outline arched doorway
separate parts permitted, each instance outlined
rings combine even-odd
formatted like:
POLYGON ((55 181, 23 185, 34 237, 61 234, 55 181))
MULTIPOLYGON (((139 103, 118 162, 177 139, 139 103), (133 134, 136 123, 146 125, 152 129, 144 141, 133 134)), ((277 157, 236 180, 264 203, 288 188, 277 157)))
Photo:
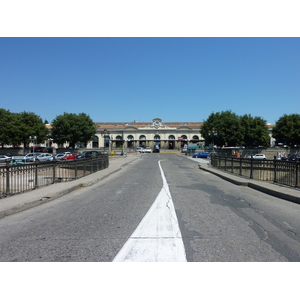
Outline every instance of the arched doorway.
POLYGON ((169 135, 168 140, 169 140, 168 143, 168 149, 175 149, 175 136, 173 135, 169 135))
POLYGON ((129 148, 133 148, 134 146, 134 137, 132 135, 128 135, 127 138, 127 147, 129 148))
POLYGON ((122 136, 118 135, 117 137, 116 135, 116 148, 122 148, 123 144, 123 140, 122 136))
POLYGON ((146 136, 145 135, 141 135, 139 138, 139 143, 141 147, 146 147, 146 136))
POLYGON ((188 144, 187 137, 186 135, 182 135, 181 138, 182 138, 181 141, 181 148, 185 147, 183 146, 186 145, 188 144))
POLYGON ((99 137, 95 135, 93 138, 92 143, 92 148, 99 148, 99 137))

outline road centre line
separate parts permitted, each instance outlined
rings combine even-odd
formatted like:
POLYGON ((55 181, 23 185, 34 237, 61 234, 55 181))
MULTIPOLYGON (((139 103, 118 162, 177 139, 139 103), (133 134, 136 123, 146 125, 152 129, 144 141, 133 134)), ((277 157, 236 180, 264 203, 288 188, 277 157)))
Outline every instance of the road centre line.
POLYGON ((166 179, 161 165, 161 161, 158 162, 163 182, 163 186, 156 199, 136 229, 113 260, 113 262, 186 262, 186 257, 185 250, 172 199, 166 179))

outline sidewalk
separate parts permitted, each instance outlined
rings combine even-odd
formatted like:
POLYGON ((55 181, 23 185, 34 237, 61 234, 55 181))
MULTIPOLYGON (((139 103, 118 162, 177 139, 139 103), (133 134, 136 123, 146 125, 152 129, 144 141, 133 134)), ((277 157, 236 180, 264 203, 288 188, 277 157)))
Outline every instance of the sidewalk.
POLYGON ((208 163, 199 163, 198 165, 199 169, 209 172, 226 180, 234 184, 243 186, 247 186, 267 194, 286 200, 300 204, 300 190, 292 187, 288 187, 264 181, 260 181, 235 175, 227 172, 212 168, 208 163))
POLYGON ((110 157, 109 162, 109 167, 106 169, 97 172, 82 178, 73 181, 67 182, 57 183, 53 184, 20 194, 15 195, 7 198, 0 199, 0 219, 6 216, 14 214, 25 210, 44 203, 54 200, 67 194, 77 189, 89 186, 94 184, 116 172, 122 169, 126 165, 133 162, 141 156, 137 154, 133 155, 110 157))

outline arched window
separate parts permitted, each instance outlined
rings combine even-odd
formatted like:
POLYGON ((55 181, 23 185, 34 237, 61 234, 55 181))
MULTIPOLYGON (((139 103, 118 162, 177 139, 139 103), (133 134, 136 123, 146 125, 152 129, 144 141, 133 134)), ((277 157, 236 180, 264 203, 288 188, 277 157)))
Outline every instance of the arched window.
POLYGON ((134 140, 134 137, 132 135, 128 135, 127 138, 129 140, 134 140))
POLYGON ((146 140, 146 136, 145 135, 141 135, 139 138, 139 140, 146 140))
POLYGON ((175 136, 174 135, 170 135, 169 138, 169 140, 175 140, 175 136))
POLYGON ((118 135, 117 137, 116 135, 116 140, 123 140, 122 136, 118 135))
POLYGON ((184 139, 187 139, 187 136, 185 135, 180 136, 184 139))
POLYGON ((193 138, 193 140, 199 140, 199 137, 196 135, 194 135, 193 138))
POLYGON ((159 135, 155 135, 154 138, 154 140, 160 140, 160 136, 159 135))

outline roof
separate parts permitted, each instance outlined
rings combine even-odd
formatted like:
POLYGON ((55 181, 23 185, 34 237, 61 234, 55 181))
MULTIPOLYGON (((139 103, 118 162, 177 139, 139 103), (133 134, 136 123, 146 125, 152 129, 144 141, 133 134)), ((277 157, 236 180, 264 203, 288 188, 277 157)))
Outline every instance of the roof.
MULTIPOLYGON (((127 123, 123 122, 97 122, 95 123, 97 128, 102 129, 123 129, 127 127, 134 127, 142 129, 153 125, 153 122, 139 122, 136 121, 127 123)), ((176 128, 180 127, 185 126, 195 129, 199 129, 203 123, 204 122, 162 122, 162 126, 168 126, 166 127, 176 128)))

